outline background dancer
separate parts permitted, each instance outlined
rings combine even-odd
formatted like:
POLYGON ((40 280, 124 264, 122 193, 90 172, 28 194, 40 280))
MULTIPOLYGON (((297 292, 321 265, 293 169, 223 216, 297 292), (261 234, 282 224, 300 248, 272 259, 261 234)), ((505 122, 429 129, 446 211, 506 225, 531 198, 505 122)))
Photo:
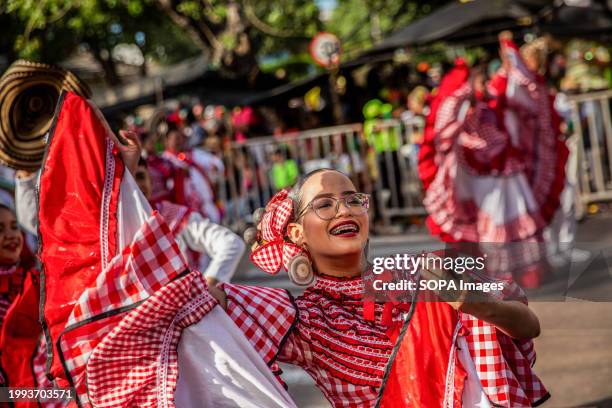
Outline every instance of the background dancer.
MULTIPOLYGON (((164 200, 150 204, 162 214, 175 236, 183 254, 187 259, 192 269, 198 269, 204 264, 206 268, 202 269, 209 286, 213 286, 220 282, 229 282, 234 274, 245 250, 245 245, 242 239, 227 228, 217 224, 202 216, 199 212, 191 210, 187 207, 164 200), (208 261, 202 262, 202 257, 206 257, 208 261)), ((147 200, 151 200, 152 192, 152 183, 146 162, 140 160, 135 175, 135 180, 147 200)))
POLYGON ((0 374, 0 382, 3 386, 18 387, 42 387, 46 382, 44 378, 44 359, 40 360, 44 353, 44 347, 40 347, 42 328, 38 320, 39 298, 40 286, 38 269, 36 269, 34 257, 24 243, 23 234, 18 225, 15 214, 8 207, 0 206, 0 374))

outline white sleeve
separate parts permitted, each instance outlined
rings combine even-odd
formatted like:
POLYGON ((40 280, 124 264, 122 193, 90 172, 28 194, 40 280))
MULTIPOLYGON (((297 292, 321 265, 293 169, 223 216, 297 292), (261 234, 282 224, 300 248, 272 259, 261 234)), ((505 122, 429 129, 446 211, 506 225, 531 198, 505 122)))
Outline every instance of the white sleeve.
POLYGON ((190 249, 199 252, 203 252, 212 259, 205 271, 202 271, 205 276, 215 278, 220 281, 229 282, 234 274, 237 266, 245 250, 245 244, 242 239, 227 228, 214 223, 208 219, 203 217, 198 213, 195 212, 190 215, 187 223, 180 233, 181 237, 190 249))
POLYGON ((15 205, 17 221, 22 227, 23 229, 37 237, 38 217, 36 191, 37 173, 27 178, 15 178, 15 205))

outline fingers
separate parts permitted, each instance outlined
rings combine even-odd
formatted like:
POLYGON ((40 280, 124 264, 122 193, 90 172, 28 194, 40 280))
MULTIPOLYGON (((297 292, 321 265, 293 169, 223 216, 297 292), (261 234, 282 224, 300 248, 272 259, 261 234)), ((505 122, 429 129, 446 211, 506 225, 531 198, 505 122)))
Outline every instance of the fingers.
POLYGON ((208 288, 208 292, 218 301, 219 305, 220 306, 225 310, 227 310, 227 296, 225 292, 221 289, 215 286, 209 286, 208 288))
POLYGON ((127 130, 120 130, 119 133, 125 140, 128 143, 123 143, 125 144, 133 146, 140 148, 141 146, 140 140, 138 136, 135 132, 127 130))

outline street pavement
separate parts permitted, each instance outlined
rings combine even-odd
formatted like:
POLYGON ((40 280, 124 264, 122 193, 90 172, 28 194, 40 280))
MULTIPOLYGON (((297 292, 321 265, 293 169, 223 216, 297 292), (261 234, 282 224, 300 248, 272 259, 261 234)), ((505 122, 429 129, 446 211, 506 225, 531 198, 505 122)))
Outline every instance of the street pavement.
MULTIPOLYGON (((577 262, 556 271, 556 276, 566 276, 554 282, 548 283, 537 293, 530 295, 530 306, 539 317, 541 325, 541 335, 535 340, 537 355, 535 369, 552 395, 543 407, 585 407, 612 408, 612 276, 607 265, 612 263, 612 215, 600 214, 588 218, 578 225, 576 246, 591 253, 590 259, 577 262), (545 296, 548 293, 563 294, 567 290, 568 297, 545 296), (591 264, 587 279, 584 269, 591 264)), ((424 249, 430 250, 442 246, 424 231, 408 235, 375 237, 371 239, 370 257, 390 255, 398 253, 414 253, 424 249)), ((302 408, 329 407, 329 404, 315 386, 311 378, 303 370, 287 365, 282 365, 284 373, 283 377, 297 405, 302 408)), ((284 274, 270 276, 255 268, 245 256, 235 279, 236 283, 287 288, 295 295, 300 293, 299 289, 291 284, 284 274)))

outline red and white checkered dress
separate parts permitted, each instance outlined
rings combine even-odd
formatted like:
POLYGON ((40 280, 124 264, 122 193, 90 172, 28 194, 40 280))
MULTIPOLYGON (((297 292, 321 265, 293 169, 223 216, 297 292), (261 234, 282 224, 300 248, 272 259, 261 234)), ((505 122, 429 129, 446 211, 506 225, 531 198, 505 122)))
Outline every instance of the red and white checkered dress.
MULTIPOLYGON (((382 303, 374 306, 374 322, 364 317, 363 284, 361 279, 338 279, 320 276, 315 284, 294 300, 285 290, 225 284, 224 289, 228 296, 228 313, 272 369, 278 372, 277 361, 298 365, 311 375, 319 388, 334 407, 373 407, 377 399, 383 376, 394 346, 387 334, 391 323, 400 321, 402 308, 394 307, 389 316, 382 303)), ((547 392, 530 367, 536 359, 532 342, 512 340, 492 326, 464 314, 461 319, 462 333, 466 338, 482 386, 491 403, 507 407, 530 406, 547 397, 547 392)))
POLYGON ((488 101, 481 100, 471 105, 473 90, 467 79, 439 102, 439 107, 428 120, 434 123, 432 131, 435 153, 428 155, 419 166, 436 169, 435 177, 427 189, 424 204, 429 214, 428 224, 432 232, 446 241, 499 243, 538 240, 542 230, 550 221, 559 204, 559 197, 564 185, 564 172, 567 150, 559 138, 555 116, 545 84, 526 69, 515 48, 502 44, 503 49, 513 54, 510 72, 495 76, 491 89, 497 99, 488 101))

